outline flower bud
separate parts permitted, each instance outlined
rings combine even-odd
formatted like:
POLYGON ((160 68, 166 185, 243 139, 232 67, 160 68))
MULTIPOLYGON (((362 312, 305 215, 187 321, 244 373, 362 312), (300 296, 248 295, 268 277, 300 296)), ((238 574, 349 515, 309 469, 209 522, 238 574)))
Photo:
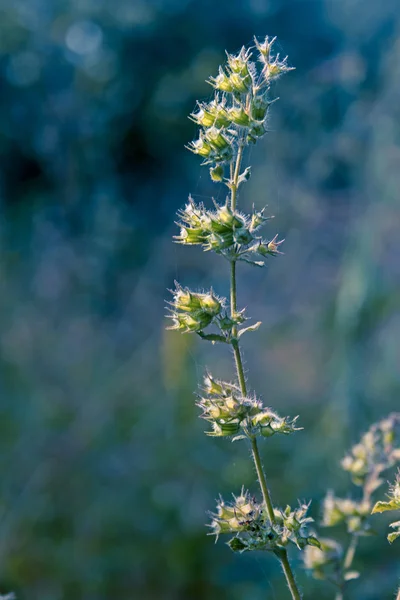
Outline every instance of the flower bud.
POLYGON ((234 230, 234 239, 236 243, 244 245, 249 244, 253 239, 253 237, 249 230, 244 227, 237 229, 234 230))
POLYGON ((257 121, 263 121, 265 118, 269 107, 271 103, 267 100, 265 96, 257 96, 253 98, 251 103, 250 108, 251 117, 257 121))
POLYGON ((192 151, 194 153, 206 158, 210 156, 212 153, 212 149, 211 144, 204 140, 204 139, 202 135, 200 135, 199 139, 198 139, 194 141, 189 144, 188 149, 192 151))
POLYGON ((233 85, 229 77, 225 73, 221 66, 219 69, 219 73, 216 78, 210 77, 209 83, 216 89, 218 89, 224 92, 230 92, 234 91, 233 85))
POLYGON ((250 75, 243 76, 237 73, 232 73, 229 78, 229 81, 232 87, 232 91, 240 93, 244 93, 248 92, 251 87, 252 81, 250 75))
POLYGON ((204 295, 199 296, 199 302, 201 307, 203 311, 214 316, 218 315, 222 309, 222 303, 214 296, 212 292, 204 295))
POLYGON ((242 106, 240 107, 233 107, 228 110, 228 115, 230 119, 234 124, 245 127, 249 127, 250 123, 250 119, 248 115, 242 106))
POLYGON ((270 55, 272 46, 276 40, 276 37, 275 37, 271 39, 267 36, 264 41, 263 43, 258 42, 258 41, 255 37, 254 39, 257 50, 260 52, 260 60, 262 60, 262 62, 269 62, 270 55))
POLYGON ((205 138, 208 143, 215 149, 220 151, 225 149, 229 147, 230 143, 229 141, 222 132, 222 129, 217 129, 219 128, 213 126, 206 130, 205 134, 205 138))

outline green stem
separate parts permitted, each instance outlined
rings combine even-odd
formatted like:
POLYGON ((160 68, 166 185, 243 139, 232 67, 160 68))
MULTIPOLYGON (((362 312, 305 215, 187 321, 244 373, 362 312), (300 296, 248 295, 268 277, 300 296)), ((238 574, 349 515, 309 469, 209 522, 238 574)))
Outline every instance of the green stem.
POLYGON ((340 591, 336 595, 335 600, 344 600, 344 592, 346 584, 344 577, 345 572, 350 568, 353 562, 358 543, 358 536, 353 535, 351 539, 344 558, 341 578, 340 591))
POLYGON ((359 536, 353 535, 345 555, 344 562, 343 564, 344 570, 348 570, 351 566, 353 561, 357 546, 358 542, 358 537, 359 536))
POLYGON ((256 438, 251 439, 252 449, 252 453, 263 497, 267 510, 268 516, 272 524, 276 524, 276 520, 270 494, 268 488, 264 471, 262 465, 260 457, 256 438))
POLYGON ((286 550, 283 550, 277 555, 281 563, 288 586, 292 596, 293 600, 301 600, 301 596, 296 583, 293 573, 291 569, 286 550))
MULTIPOLYGON (((276 523, 276 519, 271 498, 268 487, 259 452, 256 438, 251 438, 252 454, 258 478, 269 519, 273 525, 276 523)), ((286 550, 282 548, 274 552, 281 563, 284 574, 293 600, 301 600, 301 596, 295 581, 293 573, 291 569, 286 550)), ((237 336, 237 324, 232 327, 232 344, 237 374, 241 391, 244 397, 247 395, 247 389, 239 343, 237 336)), ((235 166, 231 165, 231 207, 232 211, 236 211, 238 182, 243 152, 243 146, 239 144, 235 166)), ((231 267, 230 292, 230 307, 231 317, 233 318, 237 311, 236 270, 236 260, 231 260, 231 267)))

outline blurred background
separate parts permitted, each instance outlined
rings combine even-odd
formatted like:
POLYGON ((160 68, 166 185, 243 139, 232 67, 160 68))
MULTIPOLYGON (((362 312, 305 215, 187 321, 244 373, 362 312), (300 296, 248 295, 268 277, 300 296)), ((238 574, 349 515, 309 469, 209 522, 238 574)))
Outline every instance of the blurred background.
MULTIPOLYGON (((351 483, 338 464, 348 446, 374 421, 399 406, 400 204, 400 7, 397 0, 234 0, 217 2, 211 0, 1 0, 0 9, 0 593, 13 590, 21 600, 262 600, 283 600, 289 596, 278 566, 270 555, 237 556, 206 535, 205 524, 219 494, 239 493, 242 484, 259 493, 247 446, 205 437, 193 394, 207 365, 216 376, 232 378, 231 355, 192 336, 165 332, 164 304, 174 280, 197 287, 213 285, 220 295, 228 292, 227 264, 221 258, 172 244, 175 215, 190 191, 197 200, 224 199, 224 190, 208 180, 208 171, 184 147, 197 133, 188 117, 197 99, 208 100, 212 91, 205 81, 224 59, 224 49, 234 52, 257 36, 278 35, 277 47, 297 69, 278 82, 275 93, 282 99, 271 108, 271 132, 247 157, 254 174, 240 196, 242 208, 265 206, 275 217, 265 234, 286 237, 284 254, 262 271, 243 265, 239 271, 239 304, 264 326, 243 341, 250 387, 282 415, 299 415, 304 430, 292 437, 266 439, 261 450, 276 504, 296 504, 297 499, 313 499, 312 514, 318 519, 321 500, 329 487, 346 496, 351 483)), ((377 536, 363 539, 355 565, 365 576, 350 587, 352 599, 390 600, 400 575, 400 544, 388 547, 385 519, 376 517, 377 536)), ((295 551, 292 557, 308 600, 331 599, 335 591, 308 578, 295 551)))

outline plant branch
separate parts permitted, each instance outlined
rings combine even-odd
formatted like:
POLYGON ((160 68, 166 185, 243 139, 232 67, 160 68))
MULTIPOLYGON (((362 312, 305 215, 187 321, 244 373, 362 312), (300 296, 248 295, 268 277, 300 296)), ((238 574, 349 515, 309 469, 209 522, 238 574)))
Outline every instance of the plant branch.
MULTIPOLYGON (((256 438, 252 436, 251 440, 252 454, 263 498, 271 525, 276 523, 273 506, 259 452, 256 438)), ((288 558, 287 551, 283 548, 274 552, 281 564, 293 600, 301 600, 301 596, 296 583, 288 558)), ((233 338, 231 342, 233 350, 237 374, 241 391, 244 397, 247 395, 247 389, 239 343, 237 336, 237 325, 234 325, 232 329, 233 338)), ((231 210, 235 212, 237 204, 237 196, 238 182, 243 152, 243 145, 239 144, 236 159, 235 166, 231 165, 231 210)), ((236 270, 236 260, 231 260, 231 267, 230 292, 230 301, 231 319, 235 316, 237 309, 236 270)))

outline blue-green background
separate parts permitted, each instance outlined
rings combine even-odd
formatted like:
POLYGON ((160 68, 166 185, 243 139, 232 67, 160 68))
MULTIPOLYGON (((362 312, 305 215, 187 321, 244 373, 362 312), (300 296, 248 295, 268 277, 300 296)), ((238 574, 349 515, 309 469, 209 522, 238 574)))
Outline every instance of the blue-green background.
MULTIPOLYGON (((371 422, 399 406, 400 146, 400 8, 398 0, 161 0, 1 0, 0 13, 0 592, 14 590, 20 600, 284 600, 289 597, 277 564, 269 555, 234 556, 221 541, 215 546, 204 526, 218 494, 238 493, 243 484, 258 493, 247 445, 205 438, 193 393, 207 366, 218 376, 233 378, 230 353, 192 337, 164 331, 164 303, 175 278, 185 285, 213 287, 220 295, 228 292, 227 264, 220 257, 172 244, 175 214, 190 193, 210 205, 211 195, 223 201, 225 191, 209 182, 207 170, 184 147, 197 133, 187 116, 197 100, 210 98, 211 89, 203 80, 216 72, 226 49, 234 53, 255 36, 278 35, 277 47, 297 69, 278 82, 268 135, 247 157, 254 175, 239 197, 243 209, 266 205, 275 218, 266 233, 285 237, 285 255, 271 261, 265 271, 242 265, 238 273, 239 304, 264 326, 243 340, 250 387, 282 415, 299 415, 304 431, 288 438, 273 437, 261 445, 273 497, 279 505, 313 498, 312 513, 317 519, 321 499, 329 487, 345 495, 353 490, 338 464, 346 449, 371 422)), ((390 600, 400 577, 400 542, 390 547, 386 541, 387 519, 375 517, 376 536, 363 540, 355 565, 365 576, 349 586, 349 599, 390 600)), ((295 552, 291 555, 307 600, 333 599, 333 590, 308 578, 295 552)))

